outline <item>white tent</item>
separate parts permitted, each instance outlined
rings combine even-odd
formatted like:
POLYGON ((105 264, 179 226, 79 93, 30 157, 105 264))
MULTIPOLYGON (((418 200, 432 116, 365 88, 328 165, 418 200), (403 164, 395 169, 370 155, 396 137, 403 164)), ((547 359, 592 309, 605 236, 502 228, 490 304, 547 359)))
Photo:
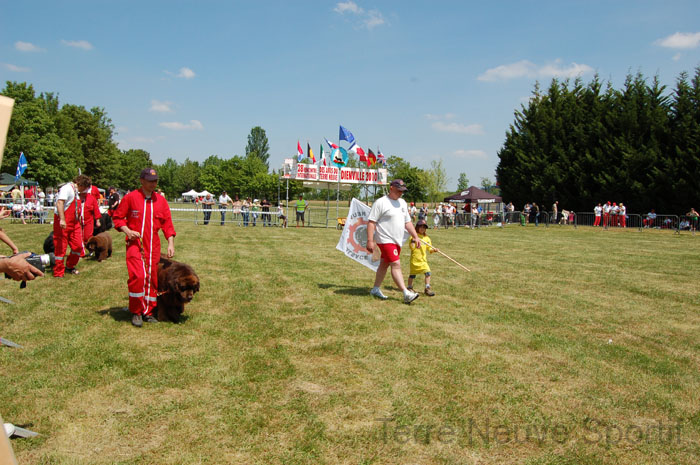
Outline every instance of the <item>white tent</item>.
POLYGON ((192 190, 189 191, 181 194, 182 197, 196 197, 200 195, 199 193, 192 189, 192 190))
POLYGON ((203 191, 197 194, 198 196, 205 197, 208 195, 212 195, 213 197, 213 194, 212 194, 206 190, 203 191))

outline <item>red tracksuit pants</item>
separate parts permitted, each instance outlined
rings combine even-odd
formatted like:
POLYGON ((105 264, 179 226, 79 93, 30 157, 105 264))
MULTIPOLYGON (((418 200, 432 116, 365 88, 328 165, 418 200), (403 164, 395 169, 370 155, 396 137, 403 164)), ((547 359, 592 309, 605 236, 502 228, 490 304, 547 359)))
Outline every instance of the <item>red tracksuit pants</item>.
POLYGON ((53 224, 54 230, 54 243, 56 264, 53 269, 53 277, 64 277, 66 267, 70 269, 75 268, 80 258, 83 253, 82 231, 80 225, 77 223, 68 224, 65 230, 60 227, 60 219, 55 215, 53 224), (70 247, 71 251, 70 255, 66 258, 67 247, 70 247))
POLYGON ((128 243, 126 253, 126 260, 128 275, 129 309, 131 313, 145 315, 151 315, 156 306, 157 302, 157 290, 158 286, 157 277, 158 263, 160 259, 160 249, 153 251, 145 250, 142 256, 140 243, 128 243))
POLYGON ((601 218, 601 216, 595 216, 595 220, 593 226, 600 226, 601 218))

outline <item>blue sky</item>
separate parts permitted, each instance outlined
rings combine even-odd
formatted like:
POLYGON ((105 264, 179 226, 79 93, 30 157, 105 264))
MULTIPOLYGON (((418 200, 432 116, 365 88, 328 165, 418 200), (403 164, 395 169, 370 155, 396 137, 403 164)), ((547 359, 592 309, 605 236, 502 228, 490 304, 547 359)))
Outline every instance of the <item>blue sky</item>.
POLYGON ((213 154, 226 158, 244 154, 250 128, 259 125, 266 130, 270 144, 270 166, 276 168, 296 151, 297 140, 317 150, 324 137, 337 142, 339 123, 353 132, 360 146, 403 157, 416 166, 428 169, 432 160, 442 160, 450 178, 449 188, 453 190, 462 171, 478 186, 482 176, 494 180, 498 153, 515 112, 530 95, 536 80, 546 87, 552 79, 580 76, 588 83, 595 73, 619 89, 628 72, 660 77, 670 93, 681 70, 693 74, 700 61, 700 2, 696 1, 396 1, 100 1, 6 1, 0 17, 0 80, 31 82, 37 91, 57 92, 62 103, 105 107, 115 126, 120 149, 143 148, 157 164, 168 158, 202 160, 213 154))

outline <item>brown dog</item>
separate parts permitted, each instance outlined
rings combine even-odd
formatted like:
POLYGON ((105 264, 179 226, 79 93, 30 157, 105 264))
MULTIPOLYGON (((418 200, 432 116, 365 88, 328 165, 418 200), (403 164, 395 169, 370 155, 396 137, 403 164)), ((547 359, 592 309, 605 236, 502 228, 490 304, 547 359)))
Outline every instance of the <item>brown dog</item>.
POLYGON ((195 293, 199 291, 199 278, 192 268, 186 264, 165 258, 161 258, 158 267, 158 285, 157 308, 157 317, 159 321, 171 321, 177 324, 184 309, 184 305, 192 300, 195 293))
POLYGON ((88 239, 86 247, 88 251, 93 252, 98 262, 104 260, 112 255, 112 240, 111 235, 107 232, 103 232, 94 236, 93 236, 88 239))

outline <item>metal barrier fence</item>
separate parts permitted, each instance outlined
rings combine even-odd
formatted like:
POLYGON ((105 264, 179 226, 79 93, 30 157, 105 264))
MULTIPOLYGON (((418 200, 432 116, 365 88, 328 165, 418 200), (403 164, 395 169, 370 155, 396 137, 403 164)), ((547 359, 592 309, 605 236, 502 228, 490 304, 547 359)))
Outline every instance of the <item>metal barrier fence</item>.
POLYGON ((677 215, 657 215, 653 221, 649 221, 648 216, 647 217, 647 223, 646 227, 650 228, 661 229, 665 229, 679 231, 680 219, 677 215))
POLYGON ((700 219, 698 216, 690 215, 684 215, 680 217, 679 229, 678 230, 679 233, 683 231, 689 231, 694 236, 697 230, 700 225, 700 219))
POLYGON ((197 225, 218 224, 231 224, 244 227, 251 226, 280 226, 284 225, 284 221, 278 212, 276 207, 271 207, 272 211, 267 212, 259 211, 247 211, 235 210, 231 208, 222 209, 217 207, 210 209, 205 209, 198 205, 190 207, 185 207, 178 204, 171 206, 171 214, 173 222, 192 222, 197 225))

